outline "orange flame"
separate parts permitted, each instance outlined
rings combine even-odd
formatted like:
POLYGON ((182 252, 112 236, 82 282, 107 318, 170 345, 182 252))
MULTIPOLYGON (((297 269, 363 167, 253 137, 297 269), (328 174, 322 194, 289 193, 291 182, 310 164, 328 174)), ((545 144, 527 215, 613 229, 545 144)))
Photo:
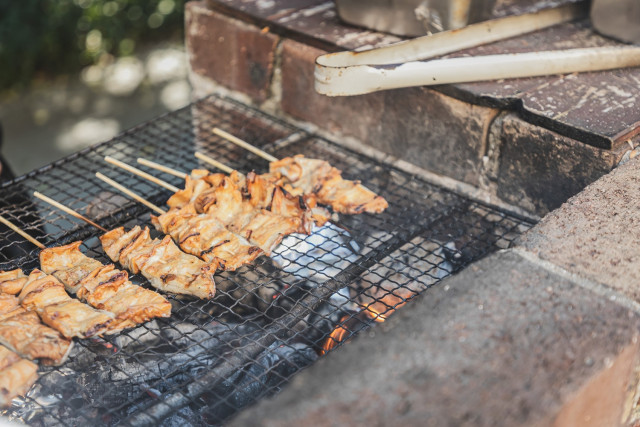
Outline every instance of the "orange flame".
POLYGON ((334 348, 345 339, 349 332, 343 324, 350 316, 346 315, 339 320, 340 325, 336 327, 325 341, 320 352, 320 355, 324 355, 334 348))
MULTIPOLYGON (((362 307, 362 314, 377 322, 383 322, 387 320, 388 316, 401 307, 406 303, 406 299, 388 292, 388 294, 368 305, 362 307)), ((349 315, 345 315, 340 320, 338 325, 324 342, 320 351, 321 356, 326 354, 336 347, 350 335, 351 331, 345 323, 352 317, 349 315)), ((359 314, 355 317, 362 319, 362 315, 359 314)))

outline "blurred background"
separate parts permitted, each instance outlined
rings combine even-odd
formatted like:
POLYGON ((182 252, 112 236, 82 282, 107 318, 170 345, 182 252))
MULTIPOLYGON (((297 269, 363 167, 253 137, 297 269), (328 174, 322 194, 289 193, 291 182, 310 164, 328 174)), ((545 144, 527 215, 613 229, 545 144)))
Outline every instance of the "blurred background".
POLYGON ((182 107, 191 100, 184 46, 184 0, 0 0, 0 123, 3 129, 2 155, 16 175, 23 174, 95 143, 109 139, 122 131, 165 112, 182 107))

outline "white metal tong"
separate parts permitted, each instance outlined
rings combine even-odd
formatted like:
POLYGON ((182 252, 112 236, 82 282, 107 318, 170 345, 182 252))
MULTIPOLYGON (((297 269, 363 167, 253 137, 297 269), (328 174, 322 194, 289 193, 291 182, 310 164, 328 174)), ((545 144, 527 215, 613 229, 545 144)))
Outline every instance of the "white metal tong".
POLYGON ((559 74, 575 72, 593 71, 640 66, 640 46, 623 46, 588 48, 438 59, 429 61, 423 60, 534 31, 587 16, 584 7, 573 4, 529 14, 514 16, 473 24, 461 29, 446 31, 376 49, 359 52, 348 51, 323 55, 316 58, 315 87, 318 93, 330 96, 358 95, 382 90, 415 86, 433 85, 559 74))

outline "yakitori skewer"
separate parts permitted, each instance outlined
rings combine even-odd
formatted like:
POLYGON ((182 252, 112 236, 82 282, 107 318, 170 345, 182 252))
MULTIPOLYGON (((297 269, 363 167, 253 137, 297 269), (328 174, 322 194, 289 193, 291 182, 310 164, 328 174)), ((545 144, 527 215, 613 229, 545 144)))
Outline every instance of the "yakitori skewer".
MULTIPOLYGON (((246 176, 230 167, 200 152, 195 152, 197 157, 229 174, 230 183, 242 187, 243 194, 247 192, 254 209, 265 209, 280 215, 302 217, 302 227, 299 231, 309 234, 314 223, 321 226, 329 220, 330 215, 327 210, 318 206, 314 195, 294 196, 280 186, 277 177, 267 173, 260 175, 251 172, 246 176)), ((193 202, 197 213, 208 211, 207 206, 212 199, 209 192, 216 196, 217 188, 222 186, 226 183, 224 175, 206 170, 194 169, 191 174, 185 176, 185 189, 178 191, 168 199, 167 204, 170 208, 180 208, 193 202)), ((153 165, 149 167, 161 166, 165 171, 171 170, 176 176, 184 173, 153 162, 142 159, 137 159, 145 161, 139 163, 153 165)))
MULTIPOLYGON (((152 221, 158 230, 172 237, 184 252, 188 253, 214 265, 219 269, 232 271, 243 265, 251 262, 262 254, 262 250, 237 234, 231 232, 213 215, 199 214, 192 209, 186 208, 184 209, 175 209, 163 214, 158 217, 152 216, 152 221)), ((139 169, 125 164, 127 170, 137 175, 144 177, 139 169)), ((161 209, 156 207, 155 212, 161 209)))
POLYGON ((219 128, 215 127, 212 132, 217 135, 257 155, 261 157, 270 162, 274 162, 279 160, 277 158, 269 154, 258 148, 239 138, 219 128))
POLYGON ((18 227, 0 215, 0 222, 9 228, 13 231, 17 233, 36 246, 41 249, 45 249, 45 245, 41 243, 27 233, 22 230, 18 227))
MULTIPOLYGON (((108 230, 96 223, 75 211, 39 192, 34 191, 33 195, 38 198, 46 202, 68 214, 73 216, 86 222, 92 226, 106 233, 108 230)), ((44 249, 44 245, 43 247, 40 249, 44 249)))
MULTIPOLYGON (((96 308, 103 309, 115 315, 110 332, 132 327, 158 317, 169 317, 171 313, 171 303, 158 293, 134 284, 129 280, 127 272, 116 269, 113 264, 105 265, 98 261, 83 254, 79 248, 82 242, 78 241, 66 245, 44 249, 40 254, 40 262, 42 271, 55 277, 63 283, 67 292, 74 294, 82 301, 96 308)), ((70 208, 38 192, 34 192, 34 196, 104 232, 108 230, 70 208)))
MULTIPOLYGON (((63 337, 59 332, 42 323, 37 313, 29 311, 22 307, 17 296, 6 292, 0 292, 0 343, 23 358, 38 361, 45 365, 58 365, 64 363, 72 347, 72 341, 63 337)), ((10 271, 0 273, 0 283, 10 281, 19 282, 18 294, 28 277, 19 269, 10 271)), ((15 288, 15 284, 10 286, 3 286, 3 289, 15 288)))
MULTIPOLYGON (((115 317, 112 313, 96 309, 70 297, 66 292, 63 285, 54 277, 35 268, 24 280, 20 280, 21 287, 13 287, 12 291, 18 298, 21 307, 28 311, 36 312, 44 324, 56 330, 69 339, 74 337, 85 338, 104 333, 110 330, 111 323, 115 317)), ((24 273, 18 270, 20 279, 24 279, 24 273)), ((11 287, 1 286, 6 290, 11 287)), ((16 229, 20 228, 12 224, 16 229)), ((14 279, 13 285, 17 284, 14 279)))
POLYGON ((161 171, 178 177, 184 179, 189 175, 185 172, 178 171, 174 169, 157 163, 143 158, 137 158, 137 162, 141 164, 161 171))
MULTIPOLYGON (((103 309, 113 313, 115 317, 113 327, 122 329, 135 326, 157 317, 169 317, 171 313, 171 303, 158 293, 134 284, 129 280, 127 272, 116 269, 113 264, 105 265, 98 261, 83 254, 79 248, 82 242, 78 241, 67 245, 46 249, 41 252, 40 257, 41 268, 46 273, 51 274, 61 281, 69 293, 75 294, 78 298, 94 307, 103 309)), ((34 192, 34 196, 71 215, 82 220, 104 232, 109 232, 88 218, 60 203, 38 192, 34 192)))
MULTIPOLYGON (((150 283, 155 288, 168 292, 195 296, 208 299, 215 295, 215 283, 213 277, 216 267, 181 251, 168 236, 164 239, 151 239, 149 229, 137 226, 126 232, 123 226, 110 231, 100 237, 105 252, 114 262, 118 262, 134 274, 141 273, 150 283)), ((97 173, 96 175, 106 182, 114 185, 118 189, 157 212, 163 213, 163 210, 104 175, 97 173)), ((69 246, 69 256, 78 257, 79 252, 69 246)), ((77 213, 78 218, 88 221, 88 219, 77 213)), ((109 270, 103 274, 112 274, 109 270)))
POLYGON ((103 159, 107 162, 130 172, 167 189, 175 193, 180 190, 176 187, 141 170, 131 166, 123 162, 109 156, 107 156, 103 159))
MULTIPOLYGON (((247 177, 217 161, 220 166, 232 173, 228 176, 221 174, 211 174, 207 171, 200 171, 207 183, 198 190, 193 192, 189 189, 190 175, 187 179, 186 190, 182 190, 172 196, 168 203, 173 210, 152 219, 155 225, 165 233, 172 235, 176 241, 181 242, 174 224, 184 225, 183 217, 187 215, 190 221, 195 221, 194 212, 207 214, 208 222, 214 218, 229 231, 246 239, 269 255, 284 237, 295 232, 310 233, 314 222, 323 225, 329 218, 329 214, 326 210, 317 208, 307 200, 303 200, 289 195, 276 185, 251 172, 247 177), (197 195, 197 199, 190 201, 190 194, 197 195), (174 200, 183 196, 184 200, 178 202, 174 200)), ((208 237, 200 227, 198 235, 208 237)), ((190 236, 181 229, 180 234, 190 236)), ((196 184, 205 184, 199 180, 196 184)))
POLYGON ((284 187, 297 190, 304 194, 315 194, 319 203, 329 205, 337 212, 351 214, 357 214, 365 212, 372 213, 380 213, 388 207, 386 200, 365 187, 358 181, 353 181, 342 178, 341 171, 332 166, 324 160, 306 158, 302 155, 287 157, 279 160, 271 155, 232 135, 215 127, 213 133, 269 161, 269 170, 271 174, 280 175, 283 179, 282 183, 284 187))

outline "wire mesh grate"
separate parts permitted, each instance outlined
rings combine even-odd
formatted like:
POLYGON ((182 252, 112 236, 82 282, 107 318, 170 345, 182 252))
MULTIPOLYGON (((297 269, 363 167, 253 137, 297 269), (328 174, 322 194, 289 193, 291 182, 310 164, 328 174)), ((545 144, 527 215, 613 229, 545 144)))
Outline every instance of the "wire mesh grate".
MULTIPOLYGON (((492 251, 508 247, 511 241, 533 224, 524 219, 465 198, 228 99, 210 97, 121 134, 113 140, 97 145, 18 179, 0 188, 0 212, 49 247, 82 239, 84 252, 106 263, 110 262, 100 247, 97 230, 54 209, 31 196, 34 189, 90 217, 104 227, 150 225, 149 210, 117 193, 93 175, 99 170, 161 206, 171 193, 102 161, 106 154, 131 164, 140 156, 184 171, 203 167, 192 154, 198 149, 242 172, 268 170, 267 163, 211 133, 216 126, 267 149, 277 157, 298 154, 324 159, 343 171, 345 178, 358 179, 387 199, 390 207, 382 214, 345 216, 309 236, 295 235, 287 237, 270 258, 260 256, 254 264, 216 275, 217 296, 209 302, 171 295, 172 318, 155 320, 113 336, 78 341, 67 362, 59 367, 40 367, 40 378, 25 398, 18 399, 2 415, 34 425, 98 423, 132 425, 157 423, 203 425, 220 423, 262 397, 278 391, 296 373, 338 344, 387 316, 415 296, 492 251)), ((38 250, 10 230, 0 227, 0 269, 22 268, 27 272, 37 266, 38 250)), ((146 168, 148 172, 181 188, 182 179, 146 168)), ((141 276, 131 276, 134 283, 149 286, 141 276)))

